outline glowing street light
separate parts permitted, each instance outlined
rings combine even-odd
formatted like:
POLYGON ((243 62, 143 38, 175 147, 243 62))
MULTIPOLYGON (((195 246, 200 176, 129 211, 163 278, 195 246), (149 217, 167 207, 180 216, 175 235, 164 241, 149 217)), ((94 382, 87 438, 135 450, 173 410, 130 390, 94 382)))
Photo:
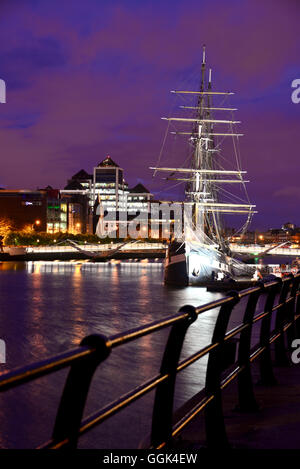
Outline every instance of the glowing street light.
POLYGON ((32 226, 32 230, 36 230, 39 226, 40 228, 41 222, 41 220, 40 219, 36 219, 33 224, 32 226))

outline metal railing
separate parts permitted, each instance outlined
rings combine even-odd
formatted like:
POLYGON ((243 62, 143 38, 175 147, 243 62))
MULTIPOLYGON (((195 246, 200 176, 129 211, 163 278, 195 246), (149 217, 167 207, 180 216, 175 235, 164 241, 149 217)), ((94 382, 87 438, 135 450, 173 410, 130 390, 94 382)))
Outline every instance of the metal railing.
MULTIPOLYGON (((272 247, 272 244, 267 244, 263 245, 253 244, 246 245, 233 243, 230 243, 230 248, 232 252, 245 253, 253 253, 258 254, 263 252, 272 247)), ((294 247, 287 246, 283 247, 278 247, 271 250, 272 255, 296 256, 300 256, 300 249, 294 247)))
MULTIPOLYGON (((25 247, 25 253, 38 253, 75 252, 79 252, 73 246, 63 245, 50 245, 46 246, 35 246, 25 247)), ((121 251, 157 250, 166 250, 166 245, 160 242, 154 243, 144 243, 140 242, 137 244, 128 244, 121 247, 121 251)), ((79 244, 80 247, 87 251, 96 252, 109 251, 118 248, 123 243, 106 244, 79 244)))
POLYGON ((3 374, 0 379, 0 393, 65 368, 70 368, 58 408, 51 440, 40 446, 40 448, 76 448, 79 437, 106 420, 154 389, 155 395, 152 418, 152 428, 148 447, 159 449, 173 444, 177 436, 200 412, 204 411, 207 445, 211 447, 225 447, 229 445, 226 433, 222 405, 222 392, 233 380, 237 378, 237 396, 240 411, 252 411, 257 409, 251 374, 251 364, 254 360, 259 359, 260 379, 262 383, 271 385, 276 383, 271 355, 271 346, 274 342, 275 364, 284 365, 289 363, 287 343, 291 344, 293 339, 299 337, 300 302, 299 297, 300 272, 297 275, 275 280, 269 283, 259 283, 254 287, 238 292, 232 291, 225 297, 198 307, 188 306, 182 307, 177 314, 125 332, 107 337, 98 334, 85 337, 77 348, 43 361, 3 374), (154 376, 114 401, 85 418, 83 414, 89 388, 95 371, 102 361, 107 359, 115 348, 169 327, 170 330, 159 372, 154 376), (177 374, 208 354, 205 388, 197 395, 197 401, 191 398, 192 405, 184 406, 185 412, 174 422, 173 404, 177 374), (202 314, 216 308, 220 308, 215 324, 211 343, 187 358, 179 360, 186 332, 192 323, 202 314), (247 300, 241 324, 228 331, 228 325, 233 310, 243 297, 247 300), (253 326, 260 322, 260 331, 258 343, 252 347, 253 326), (263 309, 257 313, 258 299, 262 296, 264 303, 263 309))

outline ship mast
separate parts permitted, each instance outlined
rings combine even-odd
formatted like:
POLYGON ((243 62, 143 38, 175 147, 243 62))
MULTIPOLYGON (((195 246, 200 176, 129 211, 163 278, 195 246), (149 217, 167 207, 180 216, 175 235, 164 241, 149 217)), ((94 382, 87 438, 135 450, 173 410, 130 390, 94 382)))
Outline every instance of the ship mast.
MULTIPOLYGON (((213 120, 211 115, 212 87, 212 72, 209 68, 209 76, 207 88, 207 94, 204 94, 205 88, 205 75, 206 67, 205 46, 203 46, 203 52, 201 70, 200 92, 196 110, 197 122, 194 127, 195 138, 194 136, 195 148, 192 165, 197 170, 202 169, 213 170, 213 152, 215 148, 213 136, 209 137, 207 136, 213 134, 213 120)), ((207 177, 207 173, 196 173, 196 179, 193 179, 192 187, 192 191, 189 190, 190 184, 187 184, 186 194, 189 200, 194 202, 194 217, 193 222, 194 226, 198 225, 202 231, 212 238, 218 245, 222 246, 222 240, 220 234, 220 216, 219 212, 205 211, 205 202, 218 202, 218 193, 215 186, 207 177)))
MULTIPOLYGON (((193 202, 192 211, 192 224, 193 228, 200 227, 200 233, 204 233, 205 229, 204 216, 204 206, 200 207, 197 203, 203 200, 203 196, 206 195, 205 174, 198 171, 202 169, 206 169, 205 160, 205 147, 203 147, 202 133, 203 128, 206 124, 204 121, 204 109, 203 111, 205 97, 204 93, 205 83, 205 71, 206 67, 205 46, 203 46, 202 62, 201 67, 201 73, 200 92, 198 98, 195 123, 194 124, 192 141, 194 145, 194 149, 192 157, 191 166, 197 171, 191 174, 191 183, 186 184, 186 200, 193 202)), ((205 143, 207 144, 207 139, 205 143)))
POLYGON ((223 187, 229 184, 246 186, 242 175, 247 172, 241 170, 239 164, 236 170, 227 170, 222 167, 219 156, 220 149, 215 145, 215 138, 222 137, 231 137, 235 138, 244 135, 233 131, 233 125, 241 122, 230 119, 215 118, 211 113, 228 112, 235 112, 235 108, 224 106, 223 101, 233 92, 212 91, 212 72, 209 68, 207 88, 205 86, 206 64, 206 53, 204 45, 202 57, 200 91, 172 90, 173 94, 184 95, 185 99, 191 95, 197 95, 196 106, 183 105, 179 107, 195 114, 190 117, 164 117, 163 119, 175 124, 180 123, 193 125, 191 131, 179 130, 171 131, 171 134, 188 136, 193 148, 189 168, 151 167, 155 171, 170 172, 165 180, 177 180, 185 183, 186 201, 193 205, 192 227, 197 229, 199 241, 204 242, 205 234, 213 243, 218 245, 221 251, 226 251, 226 242, 223 237, 222 214, 253 214, 255 206, 249 203, 240 203, 238 198, 229 203, 220 201, 220 194, 229 193, 223 187), (213 105, 212 101, 213 97, 219 97, 223 99, 220 106, 213 105), (224 125, 229 126, 229 132, 219 131, 219 127, 215 132, 215 126, 224 125), (173 177, 176 172, 179 176, 173 177))
MULTIPOLYGON (((216 237, 217 242, 222 248, 223 241, 220 232, 222 229, 221 221, 220 212, 212 212, 208 221, 208 223, 211 228, 212 235, 216 237)), ((212 169, 215 165, 213 159, 215 155, 214 150, 215 150, 214 137, 212 136, 208 143, 208 153, 207 151, 208 166, 212 169)), ((209 191, 211 195, 212 200, 216 202, 218 201, 218 192, 215 184, 211 182, 209 184, 209 191)), ((207 95, 207 116, 208 120, 211 120, 212 95, 207 95)), ((210 68, 209 70, 208 91, 211 91, 212 87, 212 71, 210 68)), ((213 123, 209 123, 209 134, 213 134, 213 123)))
MULTIPOLYGON (((204 95, 203 94, 204 90, 205 74, 206 63, 205 62, 205 46, 203 46, 203 52, 201 70, 201 74, 200 93, 198 99, 197 119, 199 120, 195 123, 194 130, 195 135, 194 139, 195 145, 194 157, 194 161, 192 165, 196 170, 200 169, 204 169, 203 164, 203 156, 202 140, 201 136, 203 124, 204 125, 203 121, 204 117, 203 112, 204 95)), ((192 201, 198 201, 199 197, 198 193, 203 191, 203 187, 202 180, 199 174, 192 186, 193 190, 192 197, 192 201)))

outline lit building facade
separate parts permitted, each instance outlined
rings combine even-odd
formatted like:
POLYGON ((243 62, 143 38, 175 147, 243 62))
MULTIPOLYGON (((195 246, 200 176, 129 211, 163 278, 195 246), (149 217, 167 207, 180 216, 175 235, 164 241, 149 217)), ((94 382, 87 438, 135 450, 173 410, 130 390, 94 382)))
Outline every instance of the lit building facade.
POLYGON ((52 233, 67 232, 68 226, 67 208, 67 204, 60 200, 60 194, 58 189, 53 189, 50 185, 45 188, 40 190, 46 193, 47 197, 47 225, 46 230, 48 233, 52 233))
POLYGON ((68 207, 66 203, 63 202, 58 199, 47 199, 47 233, 56 233, 63 232, 61 233, 67 232, 68 228, 68 215, 67 211, 68 207))
MULTIPOLYGON (((82 169, 69 180, 67 186, 60 192, 62 200, 68 197, 80 196, 86 199, 88 208, 84 216, 86 220, 82 223, 89 225, 89 230, 95 232, 96 227, 100 212, 100 202, 102 206, 104 213, 116 213, 117 220, 120 212, 134 213, 138 211, 150 212, 150 204, 153 196, 142 184, 138 184, 130 190, 124 176, 124 170, 108 156, 96 166, 91 175, 82 169), (93 220, 91 224, 91 217, 93 220)), ((69 219, 69 230, 70 232, 71 223, 69 219)))
POLYGON ((68 232, 73 234, 86 233, 92 233, 92 216, 88 195, 79 190, 78 193, 74 193, 70 192, 61 194, 61 201, 67 205, 68 232))
POLYGON ((138 210, 142 211, 146 211, 150 214, 151 202, 153 199, 153 195, 147 190, 143 184, 139 183, 131 189, 128 190, 125 195, 125 206, 127 211, 134 211, 138 210))
POLYGON ((97 199, 100 199, 104 209, 109 212, 113 211, 124 210, 126 207, 126 195, 128 192, 128 186, 123 177, 123 169, 118 166, 108 155, 98 166, 94 168, 93 177, 93 206, 95 207, 97 199))

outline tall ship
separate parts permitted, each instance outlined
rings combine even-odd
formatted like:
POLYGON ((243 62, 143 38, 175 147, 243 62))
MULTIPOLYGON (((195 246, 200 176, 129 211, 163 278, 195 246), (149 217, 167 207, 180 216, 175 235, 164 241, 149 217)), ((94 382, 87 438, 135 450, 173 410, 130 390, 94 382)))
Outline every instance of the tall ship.
MULTIPOLYGON (((247 228, 255 212, 255 205, 251 204, 247 193, 245 176, 246 171, 242 170, 240 161, 239 138, 243 136, 237 128, 241 121, 235 120, 236 108, 231 107, 229 100, 234 93, 214 90, 212 84, 212 71, 206 67, 206 54, 204 45, 201 69, 200 85, 198 90, 176 90, 172 91, 180 101, 180 116, 164 117, 168 124, 167 133, 178 139, 186 139, 188 156, 184 155, 180 167, 159 166, 151 167, 155 174, 160 174, 165 181, 175 181, 184 185, 185 197, 183 204, 183 231, 178 234, 174 233, 167 250, 165 265, 165 283, 176 285, 202 285, 215 280, 249 276, 249 268, 233 256, 230 250, 229 238, 225 229, 225 219, 229 215, 238 215, 242 219, 241 226, 235 232, 243 233, 247 228)), ((157 164, 161 163, 161 156, 157 164)))

